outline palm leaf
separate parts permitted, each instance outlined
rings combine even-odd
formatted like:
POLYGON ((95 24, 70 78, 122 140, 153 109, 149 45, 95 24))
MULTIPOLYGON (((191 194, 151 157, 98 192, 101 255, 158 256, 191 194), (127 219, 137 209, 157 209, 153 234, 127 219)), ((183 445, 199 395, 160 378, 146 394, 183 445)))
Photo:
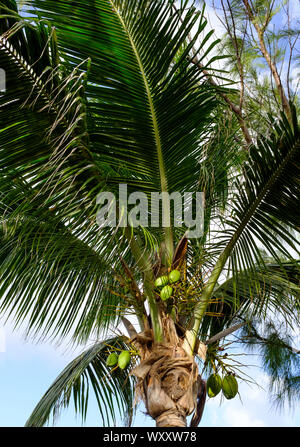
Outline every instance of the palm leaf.
POLYGON ((274 130, 270 137, 261 138, 256 146, 252 146, 249 159, 243 166, 243 174, 234 184, 234 193, 229 205, 230 216, 223 219, 224 230, 219 228, 211 248, 215 253, 219 253, 200 301, 195 308, 195 318, 192 330, 188 332, 189 345, 192 345, 209 301, 212 295, 217 281, 227 263, 227 270, 235 278, 235 290, 239 290, 237 283, 240 271, 247 275, 247 282, 243 277, 243 283, 252 288, 257 286, 258 280, 255 266, 265 264, 261 254, 261 246, 280 264, 282 255, 293 263, 292 249, 299 255, 299 244, 293 232, 299 233, 300 210, 298 206, 300 195, 300 148, 299 127, 295 111, 293 108, 293 127, 283 114, 278 122, 274 122, 274 130))
POLYGON ((294 325, 299 325, 300 295, 300 261, 296 262, 282 261, 278 263, 273 260, 272 262, 266 262, 264 266, 256 266, 256 287, 252 289, 249 285, 249 272, 240 272, 237 278, 232 277, 216 287, 213 296, 212 300, 207 309, 208 314, 213 313, 220 316, 212 317, 204 316, 201 327, 201 331, 202 335, 209 338, 235 323, 233 322, 241 318, 250 322, 257 319, 262 321, 274 314, 274 318, 280 316, 292 329, 294 325))
MULTIPOLYGON (((49 62, 55 56, 53 34, 42 24, 32 31, 26 22, 22 23, 22 28, 0 42, 0 54, 1 66, 5 67, 8 79, 7 91, 0 99, 1 120, 2 126, 0 133, 1 149, 1 193, 0 204, 2 213, 1 228, 1 310, 9 316, 14 315, 17 326, 27 319, 29 332, 44 330, 43 335, 53 334, 62 336, 74 331, 76 338, 87 339, 92 329, 99 331, 117 318, 116 308, 122 300, 109 292, 115 282, 114 269, 119 258, 116 254, 118 239, 114 239, 112 247, 111 235, 104 232, 100 235, 95 220, 96 205, 84 199, 90 194, 92 183, 85 171, 92 173, 92 179, 99 174, 86 148, 86 141, 81 122, 85 107, 81 104, 84 79, 74 71, 66 75, 60 72, 60 65, 48 76, 49 62), (110 265, 104 260, 103 249, 110 247, 113 259, 110 265), (31 47, 37 48, 35 39, 40 43, 41 54, 28 53, 31 47), (93 220, 87 218, 89 205, 95 209, 93 220), (57 150, 72 152, 62 160, 62 154, 57 155, 57 150), (77 150, 85 154, 81 160, 77 155, 77 150), (60 82, 59 88, 56 83, 57 74, 60 82)), ((1 18, 2 31, 9 31, 10 21, 1 18)), ((14 23, 20 22, 16 14, 14 23)), ((98 192, 102 186, 97 182, 98 192)), ((124 256, 124 247, 119 250, 124 256)))
MULTIPOLYGON (((133 190, 150 191, 168 191, 195 190, 199 174, 197 159, 201 153, 199 142, 205 140, 205 133, 210 125, 210 113, 215 106, 214 94, 209 85, 202 81, 199 69, 192 64, 187 64, 186 55, 204 29, 206 24, 203 14, 192 9, 184 15, 182 24, 177 14, 172 13, 172 2, 101 0, 86 8, 83 1, 78 1, 71 6, 69 2, 46 2, 32 1, 28 3, 37 8, 39 16, 47 20, 57 28, 58 41, 65 58, 72 64, 77 65, 87 58, 91 58, 91 69, 86 89, 90 150, 99 165, 104 164, 119 172, 118 183, 127 183, 133 190), (185 42, 189 33, 194 26, 197 30, 191 43, 174 63, 174 57, 185 42), (155 54, 155 64, 151 63, 155 54)), ((204 35, 202 49, 208 37, 204 35)), ((212 48, 216 42, 212 42, 208 49, 212 48)))
POLYGON ((76 358, 69 364, 66 367, 49 388, 36 406, 26 423, 27 427, 37 427, 44 426, 49 420, 52 413, 54 421, 58 417, 60 410, 69 406, 73 397, 76 412, 80 413, 84 421, 86 417, 89 394, 89 389, 92 388, 96 397, 101 418, 104 424, 110 425, 116 423, 116 416, 119 415, 129 424, 134 414, 134 394, 133 379, 128 376, 128 370, 113 370, 106 366, 106 360, 109 352, 114 349, 119 350, 128 349, 122 338, 117 337, 93 345, 76 358))
MULTIPOLYGON (((98 256, 105 254, 101 247, 112 247, 110 236, 105 231, 98 234, 95 220, 97 195, 103 188, 114 190, 121 181, 143 191, 197 190, 202 141, 211 125, 210 115, 216 104, 212 88, 202 81, 197 67, 186 62, 186 54, 204 30, 206 23, 203 14, 192 10, 180 17, 173 13, 170 2, 96 1, 90 9, 81 0, 71 6, 69 2, 28 2, 39 9, 26 21, 13 13, 15 32, 9 30, 10 23, 3 16, 2 27, 7 37, 1 41, 0 62, 7 72, 10 83, 0 102, 2 111, 1 152, 2 190, 8 181, 26 181, 32 190, 33 202, 26 197, 7 195, 3 204, 6 215, 10 217, 10 227, 14 228, 21 248, 37 241, 28 237, 32 232, 29 214, 48 213, 47 208, 55 206, 55 217, 68 227, 70 235, 78 237, 92 249, 97 246, 98 256), (185 42, 189 32, 195 25, 197 30, 193 40, 174 62, 175 55, 185 42), (37 39, 42 55, 30 54, 29 39, 37 39), (6 210, 15 199, 19 205, 12 213, 6 210), (154 53, 160 55, 155 64, 150 63, 154 53), (11 223, 22 218, 24 224, 16 226, 11 223), (57 39, 52 27, 57 26, 57 39)), ((23 275, 19 283, 24 285, 19 291, 18 321, 27 315, 33 303, 33 288, 28 288, 23 275)), ((92 290, 98 289, 95 303, 99 303, 99 287, 95 286, 96 278, 84 278, 79 274, 80 287, 75 302, 79 305, 90 281, 92 290)), ((23 270, 21 251, 13 250, 8 253, 16 259, 8 264, 15 269, 16 280, 23 270)), ((33 321, 40 327, 40 321, 46 321, 46 315, 42 310, 44 301, 43 294, 37 293, 38 312, 34 313, 33 321)), ((43 249, 35 262, 51 266, 54 252, 43 249)), ((120 254, 124 256, 126 249, 117 236, 112 254, 116 263, 120 254)), ((46 274, 31 280, 36 290, 43 291, 48 280, 46 274)), ((59 239, 46 229, 44 240, 49 239, 57 248, 59 239)), ((172 233, 167 228, 166 235, 170 253, 173 249, 172 233)), ((59 251, 65 260, 72 251, 64 245, 59 251)), ((12 290, 3 308, 8 308, 13 301, 14 291, 12 290)), ((73 323, 75 314, 70 306, 70 314, 63 317, 73 323)), ((203 49, 211 34, 204 35, 199 51, 203 49)), ((64 300, 66 304, 67 281, 62 286, 64 300)), ((34 262, 25 276, 33 272, 34 262)), ((89 328, 94 323, 88 314, 89 328)), ((205 53, 215 45, 213 41, 205 53)), ((55 271, 62 267, 58 262, 55 271)), ((2 4, 11 7, 11 2, 2 4)))

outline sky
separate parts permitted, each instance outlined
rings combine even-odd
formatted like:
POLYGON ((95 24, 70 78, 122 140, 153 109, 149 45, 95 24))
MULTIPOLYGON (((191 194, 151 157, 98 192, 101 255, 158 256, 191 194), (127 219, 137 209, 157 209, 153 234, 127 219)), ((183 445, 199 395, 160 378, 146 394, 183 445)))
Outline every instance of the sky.
MULTIPOLYGON (((0 321, 0 427, 20 427, 24 425, 34 407, 43 394, 62 370, 80 351, 71 352, 62 346, 58 348, 49 343, 35 344, 29 341, 25 342, 21 331, 13 332, 10 325, 1 325, 0 321)), ((241 426, 252 427, 276 427, 281 426, 300 427, 300 406, 291 411, 278 412, 271 404, 268 393, 268 378, 258 367, 250 366, 259 364, 259 358, 255 356, 243 357, 243 362, 248 364, 246 371, 262 388, 252 385, 240 384, 240 393, 242 401, 237 397, 230 401, 220 401, 220 398, 208 399, 200 426, 208 427, 212 426, 237 427, 241 426)), ((73 406, 63 412, 56 426, 76 427, 81 425, 81 420, 76 417, 73 406)), ((85 426, 102 426, 95 400, 91 397, 85 426)), ((134 425, 137 426, 155 426, 154 422, 141 409, 138 413, 134 425)), ((208 7, 209 22, 219 37, 222 31, 220 24, 215 17, 212 9, 208 7)), ((292 0, 293 16, 300 19, 300 4, 298 0, 292 0)))

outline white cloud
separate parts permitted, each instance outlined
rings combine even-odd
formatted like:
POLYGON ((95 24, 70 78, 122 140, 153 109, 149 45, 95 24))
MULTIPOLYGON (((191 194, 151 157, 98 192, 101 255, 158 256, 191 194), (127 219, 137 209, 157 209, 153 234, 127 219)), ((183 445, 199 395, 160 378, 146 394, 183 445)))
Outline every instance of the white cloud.
POLYGON ((223 417, 224 421, 228 423, 228 426, 235 427, 264 427, 267 425, 260 419, 258 419, 247 411, 248 410, 242 410, 238 408, 234 408, 228 407, 230 408, 227 408, 223 417))
POLYGON ((290 3, 291 11, 291 17, 295 20, 296 20, 300 19, 300 2, 296 0, 292 0, 290 3))
POLYGON ((6 336, 4 328, 0 327, 0 353, 3 352, 5 352, 6 348, 6 336))
POLYGON ((32 339, 26 340, 24 335, 25 333, 25 325, 20 327, 18 330, 13 330, 12 324, 7 323, 0 328, 0 356, 6 356, 17 358, 18 360, 32 358, 38 358, 45 363, 62 365, 74 358, 86 348, 82 347, 71 347, 67 342, 63 342, 59 345, 55 345, 55 342, 51 343, 48 341, 38 343, 33 341, 32 339))
POLYGON ((299 87, 300 69, 299 67, 293 67, 290 74, 291 80, 291 85, 294 91, 296 91, 299 87))

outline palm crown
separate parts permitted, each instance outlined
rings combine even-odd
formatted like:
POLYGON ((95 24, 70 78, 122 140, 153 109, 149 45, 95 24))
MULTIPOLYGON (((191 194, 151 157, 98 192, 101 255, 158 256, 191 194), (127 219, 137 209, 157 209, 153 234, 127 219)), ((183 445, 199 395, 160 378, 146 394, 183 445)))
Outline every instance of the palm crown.
MULTIPOLYGON (((14 0, 1 1, 0 66, 6 70, 7 90, 0 98, 1 116, 0 148, 1 164, 1 312, 13 317, 17 325, 27 321, 29 334, 64 338, 71 334, 75 343, 86 343, 91 337, 101 339, 68 365, 35 408, 27 425, 43 425, 61 405, 68 405, 73 392, 76 408, 86 415, 89 382, 96 395, 104 422, 108 423, 116 417, 115 407, 131 420, 135 390, 139 392, 150 415, 161 425, 185 425, 187 415, 195 411, 193 425, 199 421, 206 383, 199 377, 197 364, 199 356, 205 359, 205 347, 210 340, 215 349, 207 352, 215 363, 218 338, 211 338, 228 328, 252 324, 254 317, 264 318, 274 309, 292 326, 299 317, 299 264, 298 259, 300 147, 297 117, 275 119, 269 135, 259 138, 246 154, 234 138, 234 123, 226 129, 226 110, 219 98, 219 89, 206 81, 200 66, 190 62, 191 51, 196 46, 203 70, 209 70, 216 56, 209 56, 216 43, 206 29, 205 11, 198 11, 183 0, 180 10, 174 9, 174 1, 119 0, 73 1, 29 0, 30 14, 19 14, 14 0), (96 217, 98 195, 105 190, 116 194, 120 184, 126 184, 129 192, 139 191, 144 193, 203 192, 205 199, 203 235, 189 240, 184 228, 160 225, 156 228, 99 228, 96 217), (175 269, 180 271, 180 280, 173 285, 170 299, 162 301, 154 280, 175 269), (113 368, 106 363, 109 352, 131 351, 131 368, 113 368), (112 332, 122 321, 129 334, 113 336, 112 332), (127 315, 134 315, 139 329, 133 327, 127 315), (181 378, 185 386, 177 390, 181 378), (262 254, 262 247, 268 252, 268 258, 262 254), (158 392, 160 405, 154 402, 158 392)), ((165 198, 161 207, 168 212, 165 198)))

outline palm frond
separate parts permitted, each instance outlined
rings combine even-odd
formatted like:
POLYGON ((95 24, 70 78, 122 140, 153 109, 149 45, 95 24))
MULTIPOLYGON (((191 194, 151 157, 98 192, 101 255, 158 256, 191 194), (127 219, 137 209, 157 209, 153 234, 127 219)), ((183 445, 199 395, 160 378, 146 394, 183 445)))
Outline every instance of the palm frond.
MULTIPOLYGON (((82 123, 85 115, 82 100, 82 90, 85 80, 76 69, 64 75, 61 64, 57 64, 57 51, 52 31, 41 23, 32 31, 31 26, 15 14, 14 24, 21 22, 20 29, 0 41, 0 65, 6 69, 8 83, 6 92, 0 97, 1 129, 0 133, 1 151, 1 252, 1 310, 8 315, 14 315, 16 324, 28 321, 28 332, 44 329, 44 334, 65 334, 75 327, 75 338, 88 338, 93 327, 107 327, 108 323, 116 319, 116 310, 121 298, 111 294, 115 278, 112 272, 119 258, 115 251, 119 247, 117 239, 111 240, 111 234, 100 232, 95 220, 96 206, 90 199, 91 190, 96 194, 91 183, 97 183, 97 191, 101 190, 101 184, 93 179, 99 174, 86 148, 86 137, 82 123), (109 258, 102 251, 111 246, 111 255, 114 259, 108 264, 109 258), (40 55, 31 53, 29 44, 42 51, 40 55), (85 153, 81 160, 77 152, 85 153), (95 212, 87 212, 90 206, 95 212), (41 43, 35 46, 35 39, 41 43)), ((5 16, 0 19, 3 32, 9 33, 11 21, 5 16)), ((124 255, 124 248, 119 251, 124 255)))
POLYGON ((98 405, 100 416, 104 425, 108 425, 115 424, 117 416, 121 416, 124 421, 130 424, 134 413, 134 383, 133 379, 129 374, 128 370, 114 369, 106 366, 106 360, 110 351, 127 349, 125 342, 120 338, 116 337, 94 345, 85 351, 70 363, 66 367, 53 383, 36 406, 26 423, 26 427, 41 427, 48 423, 52 415, 55 422, 61 409, 69 406, 73 397, 75 407, 75 411, 81 415, 83 422, 86 418, 90 387, 94 392, 98 405))
POLYGON ((262 138, 256 147, 252 148, 249 161, 244 166, 244 181, 235 182, 236 191, 232 202, 231 217, 225 221, 225 232, 219 231, 219 237, 228 242, 223 252, 229 256, 229 262, 228 269, 234 276, 243 270, 247 272, 249 287, 255 287, 256 270, 254 264, 264 265, 264 260, 261 254, 261 247, 280 265, 282 257, 293 263, 294 256, 299 255, 299 243, 298 238, 300 213, 297 205, 300 197, 300 146, 299 129, 296 116, 294 116, 294 128, 290 124, 283 114, 281 119, 278 123, 274 122, 274 133, 268 138, 262 138))
POLYGON ((187 62, 186 57, 191 48, 202 35, 199 51, 206 53, 215 45, 214 41, 204 50, 206 41, 211 33, 205 33, 206 21, 203 14, 192 9, 180 18, 172 12, 171 1, 147 1, 101 0, 86 9, 83 0, 71 5, 67 2, 33 1, 27 2, 37 9, 39 16, 49 21, 57 30, 59 48, 64 52, 64 56, 72 65, 78 65, 84 60, 91 57, 91 68, 86 88, 90 150, 98 164, 109 166, 119 173, 118 183, 127 183, 133 190, 152 191, 167 191, 196 190, 199 174, 198 158, 201 154, 201 145, 211 124, 210 115, 216 104, 214 92, 202 78, 198 68, 187 62), (186 43, 188 34, 194 26, 196 30, 192 43, 181 53, 177 52, 186 43))
MULTIPOLYGON (((13 315, 17 326, 26 320, 29 332, 62 337, 72 330, 75 338, 88 337, 91 331, 107 328, 107 324, 117 319, 116 309, 123 299, 111 293, 116 287, 116 272, 119 264, 114 264, 117 257, 113 249, 110 256, 103 253, 103 246, 99 245, 99 235, 90 233, 86 234, 86 230, 72 232, 56 214, 50 205, 45 205, 35 198, 35 194, 25 182, 13 183, 12 189, 10 178, 6 182, 6 192, 4 188, 4 178, 1 179, 2 192, 0 203, 3 214, 1 221, 0 248, 1 255, 0 270, 0 278, 1 312, 8 316, 13 315), (30 204, 26 214, 23 208, 24 196, 30 204)), ((107 247, 112 242, 107 238, 107 247)), ((102 244, 106 238, 102 236, 102 244)))
POLYGON ((215 317, 204 316, 201 327, 201 334, 206 338, 214 335, 233 324, 235 320, 239 321, 240 319, 251 322, 257 319, 263 321, 272 315, 277 318, 280 316, 285 323, 292 328, 299 324, 300 314, 300 262, 295 262, 283 261, 279 264, 274 261, 272 262, 266 262, 264 266, 256 266, 256 280, 255 287, 249 286, 249 274, 246 272, 240 272, 237 278, 231 277, 216 287, 213 296, 212 300, 207 309, 207 313, 216 313, 215 317))
POLYGON ((274 122, 274 130, 269 137, 261 138, 257 145, 252 145, 249 159, 244 163, 242 174, 234 181, 232 197, 228 204, 228 214, 220 219, 223 227, 212 233, 213 241, 208 249, 215 261, 199 303, 195 306, 194 321, 193 327, 187 334, 188 345, 192 345, 195 341, 195 336, 198 332, 203 317, 218 280, 225 268, 235 281, 235 290, 239 290, 237 283, 241 271, 247 275, 247 285, 250 289, 256 286, 257 280, 256 265, 265 265, 261 252, 262 247, 280 264, 282 257, 294 263, 293 251, 299 258, 299 242, 295 234, 299 233, 300 211, 298 205, 300 197, 300 131, 295 109, 293 107, 293 127, 283 113, 279 122, 274 122))

